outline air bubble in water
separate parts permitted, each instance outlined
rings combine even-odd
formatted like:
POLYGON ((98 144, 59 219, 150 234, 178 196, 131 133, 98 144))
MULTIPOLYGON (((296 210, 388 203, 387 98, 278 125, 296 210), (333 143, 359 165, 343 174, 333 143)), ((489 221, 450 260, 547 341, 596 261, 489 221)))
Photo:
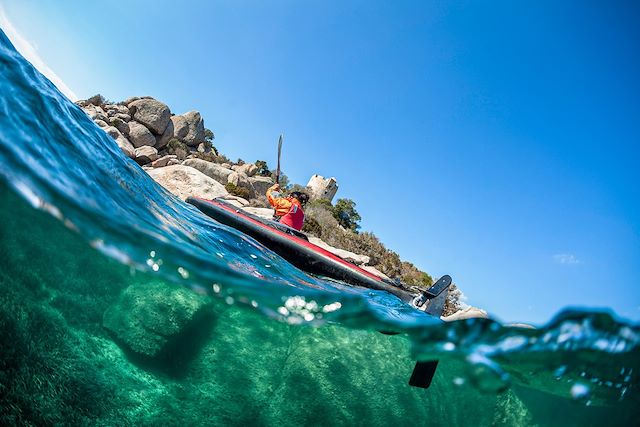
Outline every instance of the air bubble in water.
POLYGON ((178 268, 178 272, 184 280, 189 278, 189 273, 185 268, 181 267, 178 268))
POLYGON ((455 348, 456 347, 454 343, 450 342, 447 342, 443 344, 442 349, 445 351, 453 351, 455 348))
POLYGON ((566 372, 567 370, 567 366, 563 366, 565 365, 561 366, 554 371, 554 376, 558 379, 562 377, 566 372))
POLYGON ((571 388, 570 392, 573 399, 578 400, 584 399, 588 397, 589 396, 591 391, 589 387, 587 385, 580 383, 575 383, 571 388))

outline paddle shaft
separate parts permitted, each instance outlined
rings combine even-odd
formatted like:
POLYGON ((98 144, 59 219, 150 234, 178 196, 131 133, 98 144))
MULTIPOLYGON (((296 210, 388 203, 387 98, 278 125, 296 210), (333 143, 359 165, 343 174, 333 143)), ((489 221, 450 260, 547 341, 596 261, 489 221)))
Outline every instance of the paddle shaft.
POLYGON ((275 178, 276 184, 279 184, 280 170, 280 165, 281 153, 283 141, 283 137, 282 133, 279 137, 278 146, 277 159, 277 163, 276 176, 275 178))

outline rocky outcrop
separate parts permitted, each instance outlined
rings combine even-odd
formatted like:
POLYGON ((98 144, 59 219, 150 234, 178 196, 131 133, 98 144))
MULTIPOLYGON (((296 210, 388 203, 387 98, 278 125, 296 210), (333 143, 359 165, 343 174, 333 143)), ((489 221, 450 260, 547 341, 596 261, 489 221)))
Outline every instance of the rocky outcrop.
POLYGON ((380 277, 384 279, 391 280, 389 277, 382 272, 375 268, 375 267, 367 265, 360 265, 360 267, 367 271, 380 277))
POLYGON ((226 202, 238 208, 244 208, 248 206, 250 202, 245 199, 238 196, 231 195, 227 195, 222 197, 226 202))
POLYGON ((249 197, 253 198, 257 194, 250 179, 245 174, 228 169, 218 164, 199 159, 193 158, 184 161, 183 165, 195 168, 207 176, 215 180, 224 185, 230 183, 238 187, 246 189, 249 193, 249 197))
POLYGON ((268 188, 272 186, 274 183, 273 179, 270 177, 256 176, 252 176, 254 177, 249 177, 249 181, 250 181, 256 193, 260 195, 265 195, 268 188))
MULTIPOLYGON (((207 153, 211 151, 210 146, 205 143, 205 131, 204 122, 199 112, 191 111, 180 116, 172 116, 168 106, 161 102, 150 97, 134 97, 118 104, 106 102, 102 96, 97 95, 87 100, 82 100, 77 102, 95 123, 113 138, 126 155, 141 165, 152 163, 155 168, 175 164, 188 157, 194 152, 207 153), (172 139, 176 139, 185 145, 168 152, 167 145, 172 139), (175 158, 165 158, 166 155, 175 155, 175 158)), ((227 169, 224 184, 231 171, 227 169)), ((247 189, 253 189, 250 185, 246 184, 247 189)))
POLYGON ((128 106, 129 113, 133 119, 144 125, 156 135, 161 135, 163 134, 170 119, 171 113, 167 105, 152 98, 141 99, 131 102, 128 106))
POLYGON ((247 212, 257 216, 261 218, 268 219, 270 220, 273 219, 274 210, 270 208, 249 207, 245 207, 242 209, 247 212))
POLYGON ((116 127, 108 126, 104 128, 105 132, 115 140, 117 144, 120 148, 128 157, 133 158, 135 157, 135 148, 126 137, 123 136, 120 131, 116 127))
POLYGON ((345 250, 333 247, 329 245, 320 239, 309 235, 309 241, 314 244, 350 262, 358 265, 367 264, 370 262, 370 257, 365 255, 361 255, 345 250))
POLYGON ((254 198, 256 196, 256 192, 249 178, 244 173, 238 172, 233 171, 228 177, 228 183, 233 184, 234 186, 242 188, 247 190, 250 198, 254 198))
POLYGON ((128 123, 130 119, 125 120, 121 118, 117 117, 111 117, 110 120, 110 124, 118 129, 124 136, 129 137, 130 128, 128 123))
POLYGON ((90 104, 85 107, 83 107, 83 109, 92 120, 101 120, 105 122, 108 122, 108 117, 104 110, 99 106, 97 105, 90 104))
POLYGON ((154 146, 156 141, 155 138, 148 128, 142 124, 135 121, 131 121, 128 123, 129 131, 129 139, 135 148, 138 148, 144 146, 154 146))
POLYGON ((181 115, 171 116, 163 132, 158 134, 156 144, 156 148, 160 149, 166 146, 171 139, 176 139, 190 147, 196 147, 206 141, 204 121, 198 111, 191 111, 181 115))
POLYGON ((205 141, 205 131, 204 122, 199 112, 195 111, 191 111, 182 115, 186 123, 187 128, 187 132, 185 136, 181 140, 186 144, 191 147, 197 147, 201 143, 205 141))
POLYGON ((458 320, 462 320, 472 318, 489 318, 487 312, 481 309, 474 307, 466 307, 466 308, 446 317, 442 317, 442 320, 449 322, 458 320))
POLYGON ((185 331, 193 328, 203 314, 207 307, 207 298, 185 288, 159 283, 157 284, 133 285, 124 290, 115 304, 108 308, 103 315, 103 326, 116 336, 118 341, 129 350, 146 357, 153 358, 160 354, 168 344, 179 345, 179 341, 184 339, 185 331))
POLYGON ((191 158, 193 159, 188 159, 183 162, 183 165, 191 167, 201 172, 207 176, 211 178, 224 185, 226 185, 229 181, 229 177, 233 172, 233 171, 215 163, 209 162, 201 159, 191 158))
POLYGON ((237 172, 245 174, 248 177, 252 177, 257 173, 258 169, 258 167, 253 163, 244 163, 246 164, 233 166, 232 169, 237 172))
POLYGON ((310 179, 307 185, 307 190, 310 200, 324 199, 331 201, 337 192, 338 186, 336 179, 332 177, 326 179, 319 175, 313 175, 310 179))
POLYGON ((145 165, 154 161, 158 159, 158 153, 156 149, 150 146, 144 146, 135 149, 134 154, 136 162, 141 165, 145 165))
POLYGON ((175 162, 172 164, 178 164, 179 162, 176 155, 166 155, 160 158, 159 158, 153 162, 152 163, 152 167, 156 168, 170 165, 173 160, 175 162))
POLYGON ((169 191, 183 200, 190 196, 198 197, 206 199, 211 199, 228 195, 227 191, 223 185, 194 168, 182 165, 174 165, 164 167, 151 169, 146 172, 157 182, 169 191))

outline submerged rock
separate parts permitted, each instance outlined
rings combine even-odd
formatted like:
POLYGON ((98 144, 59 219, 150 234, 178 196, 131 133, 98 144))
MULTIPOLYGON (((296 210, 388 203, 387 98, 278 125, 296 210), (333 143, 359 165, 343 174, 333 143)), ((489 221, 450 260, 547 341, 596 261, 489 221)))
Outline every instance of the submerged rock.
POLYGON ((182 334, 196 322, 207 306, 208 299, 189 290, 160 283, 161 284, 134 285, 130 286, 123 291, 116 303, 106 310, 103 317, 103 326, 113 333, 127 348, 135 353, 152 358, 156 356, 171 342, 179 341, 182 334))

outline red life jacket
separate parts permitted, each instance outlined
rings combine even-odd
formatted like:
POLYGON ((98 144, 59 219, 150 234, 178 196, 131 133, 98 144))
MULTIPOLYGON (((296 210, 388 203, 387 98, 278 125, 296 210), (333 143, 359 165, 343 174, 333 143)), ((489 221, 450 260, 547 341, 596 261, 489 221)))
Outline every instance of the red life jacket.
POLYGON ((304 222, 304 213, 300 205, 296 201, 292 201, 292 205, 287 213, 281 217, 280 222, 297 230, 301 230, 304 222))

